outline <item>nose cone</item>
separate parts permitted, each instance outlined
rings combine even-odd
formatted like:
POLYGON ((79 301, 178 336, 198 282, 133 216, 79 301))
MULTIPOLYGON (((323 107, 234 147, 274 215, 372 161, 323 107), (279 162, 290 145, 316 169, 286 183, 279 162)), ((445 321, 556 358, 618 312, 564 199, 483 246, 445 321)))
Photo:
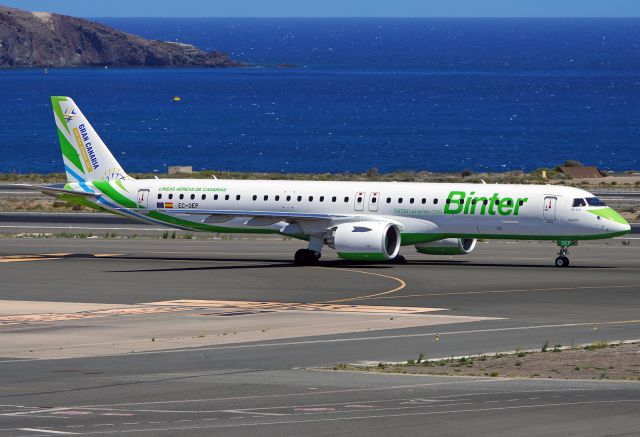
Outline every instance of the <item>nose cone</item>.
POLYGON ((631 228, 627 220, 612 208, 607 207, 605 208, 592 210, 588 210, 588 212, 596 215, 599 219, 604 220, 604 219, 608 220, 611 227, 612 233, 619 235, 623 235, 630 232, 631 228))

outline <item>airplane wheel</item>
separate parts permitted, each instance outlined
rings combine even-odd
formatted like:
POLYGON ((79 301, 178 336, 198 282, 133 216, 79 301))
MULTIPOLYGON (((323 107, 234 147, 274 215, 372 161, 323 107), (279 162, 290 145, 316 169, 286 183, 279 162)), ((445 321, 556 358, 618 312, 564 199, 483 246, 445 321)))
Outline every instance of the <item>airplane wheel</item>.
POLYGON ((295 253, 294 260, 295 264, 299 266, 312 265, 317 264, 321 254, 317 254, 313 251, 306 249, 300 249, 295 253))
POLYGON ((564 256, 558 256, 555 261, 555 265, 558 267, 568 267, 570 263, 568 258, 564 256))
POLYGON ((401 255, 397 255, 396 257, 389 261, 392 263, 395 264, 406 264, 407 262, 405 257, 401 255))

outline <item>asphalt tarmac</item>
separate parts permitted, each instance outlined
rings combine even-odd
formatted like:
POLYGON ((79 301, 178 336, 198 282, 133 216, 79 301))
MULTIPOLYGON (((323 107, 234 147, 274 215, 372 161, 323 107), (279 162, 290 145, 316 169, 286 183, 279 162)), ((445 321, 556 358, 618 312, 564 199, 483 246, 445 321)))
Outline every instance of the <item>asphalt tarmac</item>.
MULTIPOLYGON (((421 351, 431 358, 538 348, 544 343, 570 345, 602 340, 640 339, 640 244, 619 240, 583 244, 571 250, 572 267, 564 269, 552 266, 557 248, 549 243, 480 242, 475 252, 466 257, 426 256, 404 249, 409 263, 363 265, 338 261, 329 249, 318 267, 293 267, 290 260, 302 241, 269 239, 170 240, 154 239, 5 239, 0 240, 0 301, 6 313, 0 308, 0 344, 0 435, 93 434, 210 435, 385 435, 397 433, 452 435, 636 435, 640 422, 640 382, 438 377, 352 373, 319 369, 341 363, 400 361, 416 357, 421 351), (166 333, 179 324, 203 333, 204 339, 164 346, 162 333, 151 348, 132 343, 129 350, 67 358, 36 349, 18 354, 7 346, 14 339, 27 345, 34 338, 78 338, 93 348, 107 332, 114 336, 114 344, 144 328, 166 333), (276 309, 276 316, 299 324, 298 333, 261 338, 259 332, 243 337, 242 324, 275 316, 255 303, 272 304, 338 305, 325 313, 346 329, 332 333, 312 326, 312 316, 323 316, 303 306, 276 309), (20 301, 30 305, 46 303, 39 316, 61 306, 65 315, 82 314, 82 318, 70 320, 53 317, 16 322, 5 308, 20 301), (185 299, 199 302, 183 313, 102 314, 73 305, 143 309, 163 301, 171 309, 185 299), (356 325, 375 308, 386 308, 389 321, 372 320, 370 329, 356 325), (216 306, 220 301, 234 301, 238 311, 205 310, 207 301, 216 306), (227 325, 229 335, 215 337, 205 330, 209 323, 227 325), (422 308, 424 313, 404 315, 401 308, 422 308), (336 313, 348 306, 356 308, 338 321, 336 313), (388 323, 418 321, 413 326, 389 327, 388 323), (449 317, 436 324, 434 317, 449 317)), ((59 346, 52 340, 49 352, 59 346)))

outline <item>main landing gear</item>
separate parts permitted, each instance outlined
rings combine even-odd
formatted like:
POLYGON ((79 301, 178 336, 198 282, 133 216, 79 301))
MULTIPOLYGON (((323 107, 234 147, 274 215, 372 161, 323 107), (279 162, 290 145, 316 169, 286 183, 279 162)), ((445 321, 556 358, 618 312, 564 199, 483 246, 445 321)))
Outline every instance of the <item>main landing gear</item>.
POLYGON ((309 244, 307 249, 299 249, 295 254, 294 259, 295 265, 301 266, 310 265, 316 265, 321 257, 321 251, 324 244, 324 239, 320 236, 314 236, 309 237, 309 244))
POLYGON ((560 245, 560 250, 558 254, 559 255, 555 260, 555 267, 568 267, 570 263, 569 258, 565 255, 568 255, 569 251, 569 247, 577 243, 578 242, 560 241, 558 243, 559 247, 560 245))
POLYGON ((312 250, 306 249, 299 249, 295 254, 294 261, 296 265, 301 266, 309 265, 313 265, 317 264, 321 256, 320 252, 316 252, 312 250))

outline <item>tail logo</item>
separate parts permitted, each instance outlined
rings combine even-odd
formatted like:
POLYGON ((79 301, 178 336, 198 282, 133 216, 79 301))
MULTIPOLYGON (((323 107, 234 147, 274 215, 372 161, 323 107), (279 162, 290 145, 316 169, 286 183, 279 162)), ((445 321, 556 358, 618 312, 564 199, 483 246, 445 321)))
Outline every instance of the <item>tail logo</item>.
POLYGON ((93 170, 97 169, 99 164, 94 151, 84 124, 81 124, 80 126, 73 128, 73 133, 80 152, 82 156, 86 168, 89 173, 93 170))
POLYGON ((76 112, 74 107, 70 106, 68 106, 65 111, 64 114, 65 121, 68 123, 69 122, 76 116, 76 112))

